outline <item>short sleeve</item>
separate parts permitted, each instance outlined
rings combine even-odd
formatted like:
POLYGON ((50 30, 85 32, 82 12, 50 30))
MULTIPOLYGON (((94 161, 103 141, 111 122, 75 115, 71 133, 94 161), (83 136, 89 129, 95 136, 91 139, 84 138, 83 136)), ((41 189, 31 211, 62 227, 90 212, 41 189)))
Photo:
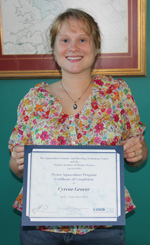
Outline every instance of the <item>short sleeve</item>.
POLYGON ((127 139, 135 136, 139 138, 142 141, 144 138, 143 134, 145 129, 145 125, 141 122, 137 106, 130 89, 126 83, 122 80, 119 80, 119 83, 120 105, 122 108, 121 112, 124 120, 124 128, 122 136, 122 140, 126 140, 127 139))
POLYGON ((9 140, 8 147, 11 153, 13 152, 13 148, 17 145, 25 145, 32 144, 32 136, 30 130, 30 115, 32 101, 29 98, 29 94, 27 94, 21 101, 19 104, 17 111, 17 121, 12 133, 9 140))

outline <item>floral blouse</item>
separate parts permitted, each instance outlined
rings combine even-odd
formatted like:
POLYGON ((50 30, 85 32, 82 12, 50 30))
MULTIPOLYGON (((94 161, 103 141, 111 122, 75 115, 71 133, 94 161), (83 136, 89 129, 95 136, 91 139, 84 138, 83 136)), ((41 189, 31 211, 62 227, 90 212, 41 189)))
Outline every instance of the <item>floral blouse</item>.
MULTIPOLYGON (((29 144, 40 145, 117 145, 122 141, 137 135, 141 141, 144 139, 143 134, 145 127, 140 121, 137 107, 128 85, 121 79, 115 80, 111 77, 99 75, 93 79, 93 92, 86 101, 84 109, 75 115, 76 116, 64 114, 59 100, 45 89, 47 84, 43 82, 37 85, 29 91, 27 95, 22 99, 18 107, 18 119, 9 141, 9 148, 12 153, 15 145, 25 145, 29 144)), ((94 226, 73 226, 66 227, 38 227, 42 230, 47 230, 55 232, 70 232, 76 234, 84 234, 94 229, 94 226)), ((125 208, 127 213, 133 210, 135 206, 127 189, 125 187, 125 208)), ((22 212, 22 195, 23 191, 22 188, 13 206, 22 212)))

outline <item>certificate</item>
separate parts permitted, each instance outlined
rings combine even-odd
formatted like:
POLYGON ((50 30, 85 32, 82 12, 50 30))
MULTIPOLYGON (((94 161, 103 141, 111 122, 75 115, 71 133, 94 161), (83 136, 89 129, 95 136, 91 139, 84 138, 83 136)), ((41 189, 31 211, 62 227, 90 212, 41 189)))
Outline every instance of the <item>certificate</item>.
POLYGON ((25 146, 24 172, 23 181, 23 201, 22 224, 23 226, 48 225, 52 226, 61 225, 65 226, 70 225, 125 225, 125 212, 124 179, 124 167, 123 146, 35 146, 31 146, 25 146))

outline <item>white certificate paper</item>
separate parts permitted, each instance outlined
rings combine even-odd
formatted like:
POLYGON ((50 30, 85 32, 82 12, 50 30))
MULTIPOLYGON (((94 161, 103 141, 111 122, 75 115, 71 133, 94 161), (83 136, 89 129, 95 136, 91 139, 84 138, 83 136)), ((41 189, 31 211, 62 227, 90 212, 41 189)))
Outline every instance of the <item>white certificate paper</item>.
POLYGON ((124 189, 124 172, 123 147, 121 146, 106 147, 102 146, 54 146, 25 146, 25 158, 23 184, 23 206, 22 225, 77 225, 125 225, 125 212, 124 189))

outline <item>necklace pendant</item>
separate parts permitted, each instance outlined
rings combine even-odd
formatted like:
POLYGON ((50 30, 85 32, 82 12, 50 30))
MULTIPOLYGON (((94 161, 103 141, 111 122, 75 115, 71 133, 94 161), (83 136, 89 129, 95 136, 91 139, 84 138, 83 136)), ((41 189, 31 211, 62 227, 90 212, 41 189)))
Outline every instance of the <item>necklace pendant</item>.
POLYGON ((73 109, 77 109, 77 104, 75 103, 74 102, 73 109))

